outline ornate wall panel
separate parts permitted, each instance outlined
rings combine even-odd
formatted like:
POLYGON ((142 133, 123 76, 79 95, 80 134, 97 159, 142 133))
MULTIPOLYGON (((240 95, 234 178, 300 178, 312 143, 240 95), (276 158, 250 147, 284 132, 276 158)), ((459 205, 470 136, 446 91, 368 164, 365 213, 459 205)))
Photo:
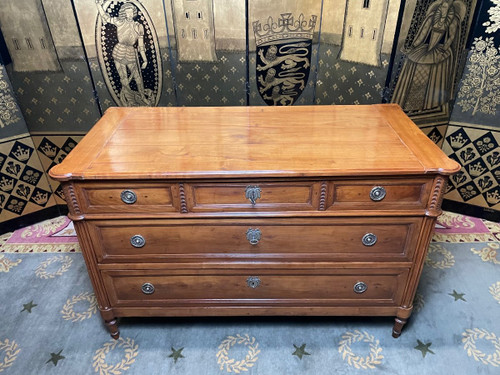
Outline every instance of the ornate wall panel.
POLYGON ((471 25, 476 4, 476 0, 410 0, 406 2, 395 58, 394 72, 389 94, 392 102, 398 103, 411 116, 414 121, 423 126, 444 124, 448 122, 457 86, 461 73, 461 67, 466 56, 466 42, 471 25))
POLYGON ((385 85, 390 64, 396 24, 401 1, 395 0, 376 1, 372 0, 324 0, 319 56, 318 77, 315 104, 368 104, 381 102, 385 91, 385 85))
MULTIPOLYGON (((0 11, 0 26, 13 63, 6 66, 13 88, 30 133, 78 131, 87 132, 100 116, 97 104, 93 94, 93 88, 87 65, 85 61, 77 26, 71 6, 66 0, 14 1, 9 0, 9 7, 0 11), (36 44, 32 42, 34 50, 30 49, 27 43, 17 46, 11 42, 14 36, 34 39, 29 19, 37 20, 40 30, 49 30, 53 49, 55 54, 57 69, 47 66, 45 54, 37 52, 46 50, 41 47, 40 41, 36 44), (19 54, 25 49, 29 52, 35 52, 29 59, 29 65, 26 61, 26 54, 19 54), (13 23, 17 24, 15 32, 8 26, 13 23), (22 64, 23 68, 18 70, 17 67, 22 64)), ((49 46, 48 38, 44 43, 49 46)))
MULTIPOLYGON (((42 168, 46 174, 54 165, 59 164, 84 136, 83 134, 73 134, 71 135, 53 135, 33 136, 33 142, 35 147, 38 152, 42 168)), ((65 205, 66 203, 60 184, 56 181, 49 177, 48 179, 51 189, 54 193, 55 203, 65 205)))
POLYGON ((449 156, 459 162, 462 166, 462 170, 451 178, 445 198, 454 201, 460 202, 493 210, 500 211, 500 132, 492 129, 455 126, 450 125, 444 142, 443 149, 449 156))
POLYGON ((41 165, 38 155, 35 151, 34 145, 30 136, 27 136, 13 140, 0 142, 0 222, 16 219, 22 215, 26 215, 54 205, 55 203, 49 183, 41 165))
POLYGON ((0 64, 0 199, 0 224, 10 220, 19 218, 23 215, 30 214, 55 205, 53 195, 47 178, 44 172, 30 136, 25 122, 13 95, 11 86, 4 66, 0 64))
POLYGON ((172 65, 176 82, 177 106, 231 106, 247 104, 246 86, 247 76, 245 10, 245 1, 217 0, 166 0, 167 19, 172 20, 168 27, 170 43, 172 47, 172 65))
POLYGON ((467 58, 466 66, 460 83, 456 101, 443 148, 447 154, 462 164, 462 169, 456 176, 452 177, 450 186, 445 198, 451 201, 461 203, 464 210, 481 216, 481 209, 490 214, 496 214, 497 220, 500 215, 500 78, 500 3, 487 0, 483 2, 473 36, 472 46, 467 58))
POLYGON ((468 56, 464 73, 460 84, 455 107, 451 119, 451 123, 475 124, 492 126, 500 129, 500 10, 500 3, 485 0, 482 5, 481 13, 479 14, 478 27, 474 32, 472 46, 468 56))
POLYGON ((162 0, 73 0, 77 14, 77 19, 82 35, 85 50, 88 57, 92 74, 103 111, 111 106, 161 106, 176 105, 169 54, 166 18, 162 0))
POLYGON ((317 77, 318 45, 321 21, 322 0, 308 0, 272 2, 261 0, 250 0, 248 12, 249 44, 249 104, 254 105, 276 105, 313 104, 317 77))

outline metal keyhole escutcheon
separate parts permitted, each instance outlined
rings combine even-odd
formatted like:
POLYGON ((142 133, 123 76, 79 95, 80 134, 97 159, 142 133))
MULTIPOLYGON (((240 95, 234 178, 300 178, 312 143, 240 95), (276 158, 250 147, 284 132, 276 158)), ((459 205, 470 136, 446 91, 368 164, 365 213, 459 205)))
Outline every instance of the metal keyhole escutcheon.
POLYGON ((253 289, 257 288, 259 286, 261 282, 259 277, 255 276, 251 276, 247 278, 247 283, 248 287, 252 288, 253 289))
POLYGON ((261 198, 261 189, 257 186, 247 186, 245 191, 245 195, 246 199, 249 199, 251 204, 254 206, 256 204, 256 200, 261 198))
POLYGON ((262 234, 260 230, 258 228, 256 229, 249 228, 246 233, 246 237, 248 241, 249 241, 251 245, 256 245, 260 240, 262 236, 262 234))

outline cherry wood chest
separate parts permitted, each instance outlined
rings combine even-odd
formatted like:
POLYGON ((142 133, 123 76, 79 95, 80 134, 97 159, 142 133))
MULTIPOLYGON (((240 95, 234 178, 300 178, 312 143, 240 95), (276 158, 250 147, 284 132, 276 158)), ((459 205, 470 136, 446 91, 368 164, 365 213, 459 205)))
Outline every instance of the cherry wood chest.
POLYGON ((129 316, 321 315, 395 316, 393 336, 398 337, 412 310, 413 300, 448 176, 459 170, 459 165, 451 160, 420 131, 396 104, 363 106, 239 107, 205 108, 111 108, 63 162, 51 169, 50 175, 61 182, 103 318, 114 338, 119 336, 117 318, 129 316))

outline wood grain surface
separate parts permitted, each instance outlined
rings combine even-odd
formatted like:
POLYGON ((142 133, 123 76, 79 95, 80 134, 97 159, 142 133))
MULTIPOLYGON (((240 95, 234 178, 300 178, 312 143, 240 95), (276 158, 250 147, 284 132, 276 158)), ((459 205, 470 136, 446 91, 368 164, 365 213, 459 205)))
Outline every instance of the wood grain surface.
POLYGON ((423 174, 431 172, 450 174, 459 170, 459 165, 445 156, 440 149, 421 132, 396 104, 389 105, 266 107, 204 107, 182 108, 111 108, 61 164, 51 169, 50 176, 59 180, 109 178, 190 178, 203 176, 227 178, 250 174, 254 177, 277 176, 315 176, 384 175, 402 172, 409 174, 423 174))

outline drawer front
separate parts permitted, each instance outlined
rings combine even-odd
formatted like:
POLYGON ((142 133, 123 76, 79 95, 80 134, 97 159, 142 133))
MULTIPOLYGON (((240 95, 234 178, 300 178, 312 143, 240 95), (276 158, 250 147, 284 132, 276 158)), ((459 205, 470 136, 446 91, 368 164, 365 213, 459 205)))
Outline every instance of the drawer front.
POLYGON ((82 204, 82 209, 83 213, 144 213, 179 212, 178 186, 176 184, 160 183, 132 183, 124 182, 122 183, 77 184, 75 188, 82 204))
POLYGON ((88 224, 97 240, 95 244, 100 262, 146 262, 158 259, 177 261, 181 258, 188 259, 196 259, 225 258, 235 260, 273 258, 306 258, 371 261, 369 260, 406 261, 411 260, 413 248, 420 231, 422 218, 385 218, 341 219, 337 218, 291 219, 187 220, 141 220, 90 221, 88 224))
POLYGON ((394 210, 417 209, 426 207, 433 180, 431 179, 413 179, 410 178, 402 180, 370 180, 348 181, 336 181, 332 182, 332 194, 328 196, 327 210, 359 209, 362 210, 394 210))
POLYGON ((187 304, 247 304, 267 302, 271 304, 288 303, 308 304, 312 303, 325 304, 381 304, 394 305, 400 302, 409 269, 368 270, 358 269, 349 270, 337 269, 327 271, 305 270, 299 274, 286 273, 270 270, 240 270, 220 271, 203 270, 198 272, 177 270, 173 271, 101 271, 112 306, 146 306, 174 304, 180 306, 187 304))
POLYGON ((243 212, 274 211, 316 211, 319 207, 319 202, 321 183, 312 181, 282 182, 264 182, 249 181, 245 182, 219 183, 193 183, 185 184, 188 210, 192 212, 237 211, 243 212))

